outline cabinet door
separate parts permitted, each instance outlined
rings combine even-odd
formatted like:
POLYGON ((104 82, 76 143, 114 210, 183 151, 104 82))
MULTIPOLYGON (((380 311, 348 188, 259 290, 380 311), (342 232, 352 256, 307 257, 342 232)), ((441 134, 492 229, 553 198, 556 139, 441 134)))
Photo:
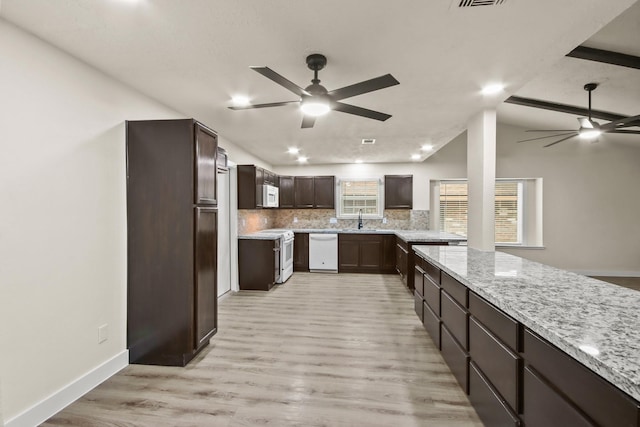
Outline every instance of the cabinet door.
POLYGON ((339 272, 346 271, 357 271, 359 267, 360 242, 355 237, 346 235, 339 234, 338 260, 339 272))
POLYGON ((366 240, 361 240, 359 249, 360 253, 359 260, 359 267, 363 270, 371 270, 377 272, 382 269, 383 249, 383 243, 381 237, 376 235, 368 237, 366 240))
POLYGON ((291 176, 279 176, 279 208, 294 208, 294 178, 291 176))
POLYGON ((314 177, 302 176, 296 176, 294 179, 294 204, 296 208, 314 208, 314 177))
POLYGON ((195 167, 195 204, 200 204, 217 205, 217 185, 216 181, 217 173, 216 159, 217 155, 217 138, 216 134, 196 123, 195 126, 195 167))
POLYGON ((412 183, 413 179, 412 175, 385 175, 385 209, 412 209, 412 203, 413 187, 412 183))
POLYGON ((265 173, 264 169, 256 167, 255 177, 256 175, 255 183, 256 193, 255 191, 256 198, 255 203, 257 208, 261 208, 263 205, 263 189, 265 173))
POLYGON ((396 266, 396 237, 393 235, 386 235, 383 237, 384 245, 384 251, 383 268, 384 272, 389 273, 393 273, 396 266))
POLYGON ((294 271, 309 271, 309 233, 295 233, 294 244, 294 271))
POLYGON ((195 208, 196 219, 195 248, 195 299, 194 303, 195 319, 195 350, 207 343, 210 337, 217 330, 217 208, 195 208))
POLYGON ((335 176, 320 176, 318 177, 314 177, 314 207, 324 209, 334 209, 335 205, 335 176))

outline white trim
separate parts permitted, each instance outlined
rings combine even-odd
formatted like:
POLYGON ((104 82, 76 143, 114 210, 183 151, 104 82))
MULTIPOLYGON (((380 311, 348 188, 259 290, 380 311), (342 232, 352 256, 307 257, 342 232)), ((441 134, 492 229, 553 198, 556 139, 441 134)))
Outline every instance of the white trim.
POLYGON ((51 395, 15 417, 6 421, 5 427, 29 427, 39 425, 81 397, 106 380, 127 366, 128 366, 129 354, 128 349, 123 351, 51 395))
POLYGON ((544 246, 530 245, 510 244, 506 244, 502 243, 500 244, 496 244, 496 249, 520 249, 535 250, 539 250, 546 249, 546 247, 544 246))
POLYGON ((570 271, 579 274, 587 276, 605 276, 614 277, 640 277, 640 271, 610 271, 576 270, 568 270, 570 271))

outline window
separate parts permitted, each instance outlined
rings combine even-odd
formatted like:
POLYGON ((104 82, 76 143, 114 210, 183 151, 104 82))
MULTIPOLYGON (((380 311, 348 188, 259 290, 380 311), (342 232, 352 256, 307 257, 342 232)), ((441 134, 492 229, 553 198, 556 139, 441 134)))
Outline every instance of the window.
POLYGON ((337 203, 338 207, 337 217, 342 218, 357 218, 360 210, 364 218, 382 218, 381 178, 343 179, 338 179, 337 203))
MULTIPOLYGON (((542 199, 541 195, 542 179, 502 179, 496 181, 495 192, 495 242, 499 245, 542 245, 541 219, 542 207, 542 199)), ((444 231, 466 236, 467 232, 468 195, 466 180, 454 180, 450 181, 440 181, 434 192, 435 197, 434 204, 437 220, 438 229, 444 231)))

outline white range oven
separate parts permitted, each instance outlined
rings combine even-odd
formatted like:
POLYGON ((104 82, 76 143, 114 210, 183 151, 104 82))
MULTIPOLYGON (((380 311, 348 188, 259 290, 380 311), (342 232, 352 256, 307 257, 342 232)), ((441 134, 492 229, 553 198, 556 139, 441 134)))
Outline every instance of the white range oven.
POLYGON ((293 271, 294 243, 294 232, 290 230, 280 229, 272 229, 268 230, 263 230, 264 233, 280 235, 280 250, 277 254, 280 258, 280 273, 278 283, 284 283, 292 275, 293 271))

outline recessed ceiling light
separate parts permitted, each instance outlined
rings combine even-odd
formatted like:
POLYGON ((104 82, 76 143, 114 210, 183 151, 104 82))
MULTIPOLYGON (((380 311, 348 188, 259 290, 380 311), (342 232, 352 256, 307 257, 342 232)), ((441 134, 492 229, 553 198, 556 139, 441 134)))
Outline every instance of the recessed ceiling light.
POLYGON ((504 85, 500 83, 493 83, 487 85, 482 88, 482 94, 486 96, 495 95, 503 91, 504 89, 504 85))
POLYGON ((234 105, 237 106, 246 106, 250 104, 250 98, 245 95, 234 95, 231 100, 234 105))
POLYGON ((426 144, 421 147, 422 152, 423 151, 432 151, 434 147, 430 144, 426 144))
POLYGON ((288 149, 288 153, 291 154, 295 155, 299 153, 300 151, 300 149, 295 147, 291 147, 289 148, 288 149))
POLYGON ((413 154, 412 156, 411 154, 411 159, 415 161, 418 160, 420 160, 421 156, 420 154, 413 154))
POLYGON ((309 157, 301 156, 299 157, 298 157, 297 161, 301 163, 303 163, 307 162, 308 158, 309 157))
POLYGON ((357 164, 362 164, 363 162, 364 161, 360 159, 356 159, 355 162, 357 164))

